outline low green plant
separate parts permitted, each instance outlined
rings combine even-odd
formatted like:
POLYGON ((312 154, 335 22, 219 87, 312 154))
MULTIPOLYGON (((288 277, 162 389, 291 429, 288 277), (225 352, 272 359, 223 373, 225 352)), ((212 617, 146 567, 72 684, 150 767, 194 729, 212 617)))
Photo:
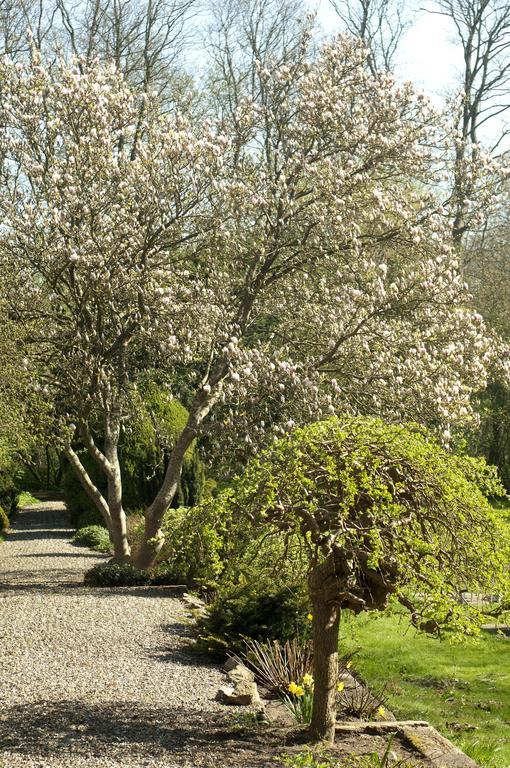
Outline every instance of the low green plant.
POLYGON ((106 553, 110 551, 111 547, 111 544, 108 532, 106 528, 96 525, 89 525, 89 526, 78 529, 72 539, 73 543, 86 546, 93 550, 106 553))
POLYGON ((35 497, 31 492, 27 491, 21 491, 17 496, 16 504, 18 508, 22 508, 26 506, 34 504, 37 504, 41 501, 35 497))
POLYGON ((86 585, 97 587, 147 586, 150 582, 150 576, 146 571, 142 571, 129 564, 122 564, 111 562, 106 563, 101 563, 95 566, 86 573, 84 580, 86 585))
POLYGON ((9 527, 9 519, 7 515, 2 506, 0 506, 0 531, 7 531, 9 527))
POLYGON ((394 736, 390 736, 382 756, 377 751, 367 755, 350 755, 343 757, 336 756, 330 751, 323 747, 308 747, 304 750, 296 754, 287 754, 278 759, 287 768, 391 768, 416 768, 415 764, 404 759, 395 758, 392 749, 394 736))

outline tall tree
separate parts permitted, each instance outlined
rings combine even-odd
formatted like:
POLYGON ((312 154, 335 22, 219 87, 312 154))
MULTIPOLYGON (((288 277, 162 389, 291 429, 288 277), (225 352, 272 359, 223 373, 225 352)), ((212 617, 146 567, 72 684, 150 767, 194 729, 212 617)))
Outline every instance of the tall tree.
POLYGON ((468 585, 475 591, 494 591, 506 597, 509 588, 508 575, 509 540, 507 532, 478 488, 463 475, 462 464, 420 429, 388 425, 378 419, 339 417, 298 429, 271 447, 259 460, 252 462, 228 489, 211 503, 218 513, 244 519, 266 535, 293 535, 303 538, 303 551, 308 561, 308 590, 313 609, 314 688, 311 727, 313 737, 333 742, 335 735, 340 611, 347 608, 355 613, 385 609, 392 595, 410 612, 412 622, 420 629, 438 633, 444 626, 459 633, 474 634, 484 618, 474 607, 458 605, 458 591, 468 585))
POLYGON ((441 215, 441 202, 426 188, 434 174, 436 133, 442 121, 410 87, 396 87, 391 77, 371 75, 366 66, 365 53, 357 42, 344 39, 326 46, 313 62, 305 46, 293 63, 253 62, 257 86, 218 131, 211 122, 193 126, 180 116, 163 115, 157 100, 146 99, 141 125, 138 99, 115 69, 82 64, 44 67, 36 57, 25 69, 3 62, 0 149, 3 158, 0 209, 5 222, 0 247, 3 273, 8 277, 12 312, 35 328, 31 339, 45 361, 47 385, 59 407, 64 436, 75 428, 108 482, 105 499, 84 469, 69 439, 68 458, 111 529, 117 560, 129 558, 118 456, 119 433, 129 415, 129 392, 149 363, 156 366, 175 394, 186 377, 189 418, 171 453, 162 486, 145 513, 145 537, 136 562, 150 567, 162 545, 161 522, 177 488, 185 454, 194 439, 218 425, 225 438, 234 429, 252 447, 293 426, 339 408, 413 418, 436 425, 448 440, 448 424, 468 417, 470 391, 483 380, 488 351, 480 318, 472 312, 441 215))
POLYGON ((367 63, 373 73, 382 70, 392 71, 395 59, 401 39, 410 25, 411 4, 406 2, 405 6, 397 0, 330 0, 331 5, 340 19, 346 32, 361 39, 369 52, 367 63))
POLYGON ((135 89, 144 92, 150 89, 156 90, 161 98, 168 98, 176 81, 182 76, 182 56, 191 38, 191 20, 197 11, 198 0, 87 0, 83 3, 70 0, 56 0, 61 24, 61 39, 64 49, 87 61, 97 58, 106 63, 113 63, 135 89))
POLYGON ((437 12, 451 19, 463 54, 462 93, 455 120, 456 135, 452 202, 454 211, 453 234, 458 244, 465 233, 473 227, 471 213, 478 208, 472 204, 477 199, 477 187, 480 181, 480 145, 484 139, 490 155, 494 155, 503 148, 510 131, 505 122, 510 110, 510 5, 503 0, 437 0, 437 12))

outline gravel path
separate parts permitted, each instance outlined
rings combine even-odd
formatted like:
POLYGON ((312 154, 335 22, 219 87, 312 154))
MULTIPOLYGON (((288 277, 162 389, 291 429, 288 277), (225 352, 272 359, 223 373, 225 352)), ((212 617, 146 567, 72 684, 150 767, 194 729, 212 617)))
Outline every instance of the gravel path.
POLYGON ((82 586, 83 572, 105 557, 71 545, 64 506, 57 502, 46 502, 26 508, 18 517, 8 540, 0 546, 0 768, 162 768, 233 765, 226 753, 235 752, 235 765, 270 765, 259 755, 242 758, 243 744, 228 744, 233 712, 214 702, 214 695, 224 679, 216 667, 191 655, 185 646, 184 608, 174 588, 93 589, 82 586))

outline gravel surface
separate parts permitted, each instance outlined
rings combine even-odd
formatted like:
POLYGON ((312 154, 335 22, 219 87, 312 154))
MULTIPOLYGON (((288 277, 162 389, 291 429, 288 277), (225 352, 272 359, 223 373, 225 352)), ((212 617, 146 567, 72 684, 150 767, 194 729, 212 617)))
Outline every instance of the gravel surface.
POLYGON ((224 679, 217 667, 191 654, 186 647, 185 609, 175 588, 152 588, 94 589, 82 586, 83 572, 106 557, 72 545, 63 503, 47 502, 25 508, 18 516, 8 540, 0 546, 0 768, 161 768, 232 765, 225 751, 235 750, 235 765, 273 765, 248 756, 242 761, 243 743, 227 746, 233 718, 232 712, 213 700, 224 679))

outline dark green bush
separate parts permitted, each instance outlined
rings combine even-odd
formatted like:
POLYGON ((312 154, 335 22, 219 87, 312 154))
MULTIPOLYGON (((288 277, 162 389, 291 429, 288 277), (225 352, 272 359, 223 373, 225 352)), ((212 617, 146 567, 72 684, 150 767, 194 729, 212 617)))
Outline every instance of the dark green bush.
MULTIPOLYGON (((104 525, 104 522, 99 511, 86 493, 71 467, 67 465, 63 473, 62 482, 61 486, 67 508, 70 514, 71 523, 73 527, 78 529, 90 525, 104 525)), ((103 493, 105 490, 105 481, 89 456, 85 450, 79 450, 80 458, 92 479, 103 493)))
POLYGON ((0 531, 7 531, 9 527, 9 519, 7 515, 2 506, 0 506, 0 531))
POLYGON ((120 564, 112 562, 97 564, 85 574, 84 582, 90 586, 101 587, 143 586, 150 584, 150 577, 148 573, 140 570, 129 564, 120 564))
POLYGON ((19 491, 16 482, 14 467, 10 466, 0 471, 0 504, 8 517, 10 517, 16 511, 17 505, 17 498, 19 491))
POLYGON ((72 539, 74 543, 83 545, 100 552, 109 552, 111 547, 109 535, 106 528, 96 525, 90 525, 85 527, 78 529, 72 539))
POLYGON ((100 527, 106 530, 106 525, 101 514, 97 508, 95 507, 82 511, 76 518, 76 526, 78 530, 86 527, 93 526, 100 527))
POLYGON ((268 580, 259 580, 255 578, 246 584, 232 586, 221 591, 215 601, 209 606, 207 614, 199 622, 199 633, 208 637, 221 638, 230 649, 243 649, 243 638, 251 638, 257 640, 277 639, 282 643, 297 636, 305 639, 310 631, 309 605, 305 582, 286 586, 282 586, 268 580))

